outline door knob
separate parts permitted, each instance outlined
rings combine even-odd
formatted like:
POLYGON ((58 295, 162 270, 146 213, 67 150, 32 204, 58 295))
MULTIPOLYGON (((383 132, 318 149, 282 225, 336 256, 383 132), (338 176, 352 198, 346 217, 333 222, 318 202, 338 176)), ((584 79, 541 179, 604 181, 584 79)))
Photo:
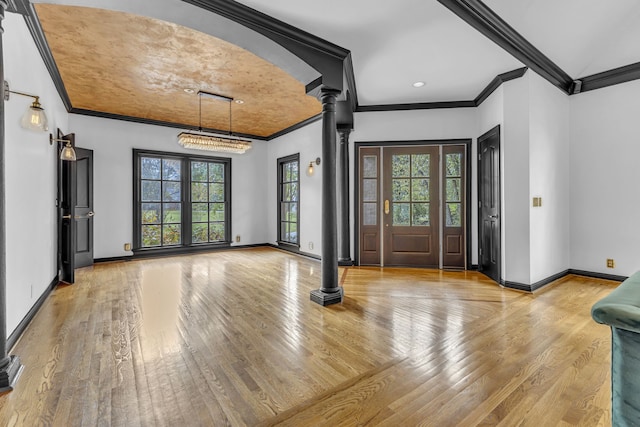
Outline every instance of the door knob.
POLYGON ((87 213, 88 217, 92 217, 96 214, 92 211, 91 210, 88 214, 87 213))

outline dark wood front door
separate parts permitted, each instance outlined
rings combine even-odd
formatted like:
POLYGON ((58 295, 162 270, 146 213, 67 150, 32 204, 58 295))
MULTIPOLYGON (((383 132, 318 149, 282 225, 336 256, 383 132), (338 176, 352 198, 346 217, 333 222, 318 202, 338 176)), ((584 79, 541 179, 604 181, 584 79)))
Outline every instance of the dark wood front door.
POLYGON ((500 162, 500 127, 498 126, 478 138, 478 195, 479 207, 478 211, 479 231, 479 270, 500 284, 501 277, 501 223, 500 219, 501 205, 500 162))
POLYGON ((468 253, 467 230, 470 219, 467 207, 469 196, 467 174, 470 169, 467 156, 468 146, 461 144, 418 144, 400 147, 391 145, 358 147, 358 262, 362 265, 433 267, 464 269, 467 265, 468 253))
POLYGON ((416 147, 384 148, 383 169, 383 209, 382 220, 383 224, 384 266, 404 266, 439 267, 440 259, 439 212, 439 146, 417 146, 416 147))
POLYGON ((58 134, 58 138, 70 141, 76 152, 77 161, 63 161, 59 159, 59 154, 65 143, 59 143, 58 156, 58 196, 57 200, 58 208, 58 260, 59 280, 63 282, 74 283, 75 279, 74 270, 77 268, 93 264, 93 151, 75 147, 75 134, 64 135, 58 134))

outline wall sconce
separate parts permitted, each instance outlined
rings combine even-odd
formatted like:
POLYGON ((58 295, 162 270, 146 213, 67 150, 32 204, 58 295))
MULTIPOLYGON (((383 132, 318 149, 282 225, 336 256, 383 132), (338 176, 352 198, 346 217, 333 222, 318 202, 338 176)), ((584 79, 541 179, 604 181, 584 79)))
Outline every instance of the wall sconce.
POLYGON ((60 160, 67 161, 77 161, 76 153, 72 145, 70 140, 64 139, 55 139, 52 134, 49 134, 49 140, 51 146, 54 142, 58 142, 67 143, 63 147, 60 154, 60 160))
POLYGON ((310 162, 306 172, 307 176, 311 177, 312 176, 314 175, 314 168, 313 164, 320 165, 321 161, 320 157, 317 157, 315 160, 310 162))
POLYGON ((37 131, 47 131, 48 127, 47 118, 41 105, 39 102, 39 96, 29 94, 10 90, 8 82, 4 80, 4 100, 7 101, 10 99, 10 93, 27 97, 35 98, 34 100, 22 117, 21 122, 21 126, 26 129, 37 131))

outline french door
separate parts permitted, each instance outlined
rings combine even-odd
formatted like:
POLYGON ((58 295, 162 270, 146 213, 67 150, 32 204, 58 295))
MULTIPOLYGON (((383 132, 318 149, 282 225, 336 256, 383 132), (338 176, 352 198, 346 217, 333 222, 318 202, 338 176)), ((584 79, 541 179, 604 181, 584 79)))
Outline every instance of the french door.
POLYGON ((465 145, 425 145, 406 147, 361 147, 359 151, 359 257, 361 265, 404 266, 442 268, 465 268, 466 238, 465 145))

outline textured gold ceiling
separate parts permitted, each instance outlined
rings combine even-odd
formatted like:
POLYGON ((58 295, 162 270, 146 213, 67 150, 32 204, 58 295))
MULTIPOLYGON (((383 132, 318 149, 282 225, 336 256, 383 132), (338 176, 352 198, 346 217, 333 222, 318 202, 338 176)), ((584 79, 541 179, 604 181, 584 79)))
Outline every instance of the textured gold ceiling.
MULTIPOLYGON (((171 23, 131 14, 100 9, 38 3, 35 7, 45 35, 73 108, 195 126, 199 125, 198 109, 199 95, 185 93, 186 88, 205 91, 243 100, 243 104, 232 103, 233 132, 266 137, 321 113, 321 106, 317 99, 306 95, 304 85, 279 68, 248 51, 218 38, 171 23)), ((202 127, 229 131, 229 103, 202 97, 202 127)))

